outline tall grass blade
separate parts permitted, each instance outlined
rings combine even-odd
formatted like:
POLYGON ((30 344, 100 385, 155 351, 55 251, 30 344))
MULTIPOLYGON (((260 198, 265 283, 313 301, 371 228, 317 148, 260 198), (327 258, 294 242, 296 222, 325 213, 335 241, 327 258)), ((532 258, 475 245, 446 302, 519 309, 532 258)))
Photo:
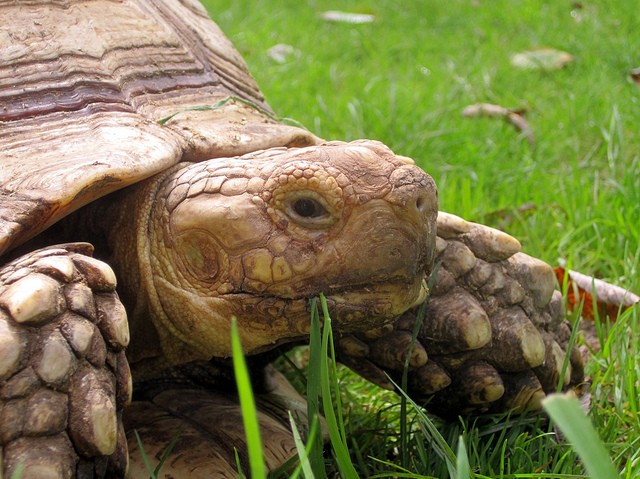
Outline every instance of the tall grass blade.
MULTIPOLYGON (((406 354, 401 381, 401 388, 404 392, 408 390, 408 383, 409 365, 417 337, 422 327, 426 310, 426 306, 429 300, 430 293, 435 283, 437 272, 441 266, 441 262, 437 262, 434 266, 429 278, 428 287, 428 292, 427 296, 419 308, 414 326, 412 331, 412 335, 410 345, 406 354)), ((408 440, 409 442, 407 415, 407 401, 405 395, 401 396, 400 411, 400 445, 401 465, 406 468, 408 465, 408 440)))
POLYGON ((234 370, 242 412, 243 422, 247 444, 247 449, 251 474, 252 479, 261 479, 266 478, 266 468, 263 456, 263 450, 256 407, 247 366, 242 347, 236 319, 234 316, 231 326, 231 338, 234 370))
MULTIPOLYGON (((408 383, 409 365, 416 340, 422 325, 425 316, 426 306, 428 297, 420 306, 417 314, 409 349, 408 349, 403 369, 401 381, 401 387, 403 391, 407 390, 408 383)), ((405 396, 401 396, 400 411, 400 419, 401 465, 408 468, 408 445, 409 437, 408 432, 407 409, 407 401, 405 396)))
POLYGON ((331 321, 328 311, 325 297, 321 294, 321 301, 324 317, 324 324, 322 338, 322 346, 321 351, 328 351, 331 344, 331 358, 332 366, 329 365, 329 357, 325 354, 322 359, 321 376, 323 410, 325 417, 331 445, 333 449, 338 467, 340 471, 341 475, 344 479, 358 479, 358 475, 351 460, 346 442, 346 436, 339 398, 339 391, 336 380, 335 362, 335 353, 333 348, 333 344, 331 326, 331 321), (337 414, 333 407, 331 393, 332 385, 336 395, 336 404, 337 414))
POLYGON ((239 454, 237 448, 234 447, 234 455, 236 466, 238 473, 238 478, 236 479, 246 479, 246 477, 243 471, 243 470, 239 454))
POLYGON ((402 389, 390 378, 389 378, 396 387, 401 395, 405 397, 408 403, 414 409, 419 420, 418 424, 434 451, 445 463, 450 477, 454 478, 457 477, 457 459, 455 454, 438 429, 431 419, 427 416, 419 405, 412 400, 410 396, 402 389))
POLYGON ((134 430, 134 432, 137 442, 142 458, 144 464, 146 468, 150 475, 150 479, 156 479, 156 474, 153 467, 152 467, 149 459, 143 446, 141 439, 137 430, 134 430))
MULTIPOLYGON (((311 466, 306 448, 301 438, 295 421, 290 411, 289 412, 289 419, 300 462, 298 467, 291 476, 291 479, 295 479, 299 474, 299 470, 301 469, 305 478, 306 479, 316 479, 311 466)), ((317 423, 317 419, 313 427, 310 429, 315 429, 317 423)), ((309 446, 312 446, 313 442, 309 440, 309 446)), ((311 432, 310 437, 314 437, 313 431, 311 432)))
MULTIPOLYGON (((319 318, 317 302, 317 298, 311 299, 311 323, 309 357, 309 361, 307 371, 307 415, 309 424, 319 423, 320 412, 319 407, 319 403, 321 392, 321 375, 320 371, 323 366, 323 357, 326 357, 326 350, 322 351, 322 336, 319 318)), ((316 428, 315 434, 309 436, 308 440, 312 445, 309 455, 309 460, 312 469, 319 479, 326 478, 323 451, 323 440, 320 428, 316 428)))
POLYGON ((164 464, 169 457, 177 442, 182 432, 183 431, 178 431, 172 438, 170 442, 167 447, 166 447, 160 460, 154 471, 154 477, 158 477, 161 469, 164 464))
POLYGON ((320 294, 321 305, 323 313, 325 328, 323 331, 323 345, 327 344, 323 351, 328 351, 331 361, 326 361, 326 356, 324 356, 326 362, 324 363, 328 366, 329 378, 331 379, 329 393, 333 390, 335 393, 335 406, 334 410, 337 417, 337 424, 339 427, 339 431, 345 445, 347 436, 344 426, 344 421, 342 409, 341 397, 339 393, 339 385, 337 381, 337 363, 332 333, 331 321, 325 296, 320 294))
MULTIPOLYGON (((20 462, 16 467, 10 478, 11 479, 22 479, 25 467, 24 462, 20 462)), ((0 479, 4 478, 3 477, 2 471, 0 468, 0 479)), ((2 457, 0 455, 0 463, 3 462, 1 461, 2 457)))
POLYGON ((616 479, 620 478, 600 438, 582 409, 578 400, 574 397, 566 395, 554 394, 544 399, 542 403, 544 408, 562 432, 572 444, 574 448, 582 460, 590 476, 594 479, 616 479))
POLYGON ((456 465, 457 467, 457 474, 455 479, 471 479, 471 474, 468 455, 463 437, 463 435, 459 436, 458 444, 456 465))

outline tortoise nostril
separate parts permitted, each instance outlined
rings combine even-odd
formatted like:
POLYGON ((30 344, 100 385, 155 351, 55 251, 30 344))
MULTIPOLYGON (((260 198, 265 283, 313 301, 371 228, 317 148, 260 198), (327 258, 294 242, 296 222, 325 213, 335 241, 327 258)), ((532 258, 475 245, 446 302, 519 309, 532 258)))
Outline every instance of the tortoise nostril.
POLYGON ((416 199, 415 206, 417 210, 420 214, 424 214, 427 209, 428 209, 429 205, 429 201, 426 195, 421 195, 423 196, 420 196, 416 199))

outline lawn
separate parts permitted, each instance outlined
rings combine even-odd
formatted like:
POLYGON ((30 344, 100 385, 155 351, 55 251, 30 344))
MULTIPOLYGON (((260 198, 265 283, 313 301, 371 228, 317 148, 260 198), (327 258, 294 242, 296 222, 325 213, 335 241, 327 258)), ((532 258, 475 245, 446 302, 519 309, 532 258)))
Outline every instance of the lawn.
MULTIPOLYGON (((206 1, 212 16, 239 49, 277 115, 295 119, 326 139, 372 138, 383 141, 398 153, 412 157, 433 176, 440 188, 440 209, 508 231, 522 241, 524 251, 555 266, 559 264, 639 292, 640 222, 640 88, 629 73, 640 65, 640 22, 636 0, 564 2, 548 1, 467 0, 395 2, 269 0, 265 1, 206 1), (545 47, 570 53, 572 61, 560 69, 522 69, 511 65, 515 53, 545 47), (464 107, 485 102, 521 112, 534 137, 533 142, 501 118, 463 118, 464 107), (318 14, 331 9, 375 15, 372 23, 357 24, 325 21, 318 14), (288 45, 288 54, 278 62, 268 51, 277 44, 288 45)), ((640 422, 638 415, 640 388, 639 322, 637 306, 610 328, 601 329, 601 351, 593 353, 586 372, 592 378, 590 416, 622 477, 640 477, 640 422)), ((461 434, 466 445, 472 473, 479 477, 585 477, 583 467, 570 447, 559 443, 543 421, 536 417, 463 419, 452 424, 436 421, 440 433, 455 452, 461 434)), ((351 384, 344 394, 350 413, 345 422, 352 435, 351 452, 362 476, 393 468, 366 458, 370 455, 397 463, 398 397, 377 390, 342 371, 342 379, 351 384)), ((433 451, 432 437, 418 432, 412 436, 411 459, 406 465, 412 473, 449 478, 446 462, 433 451)))

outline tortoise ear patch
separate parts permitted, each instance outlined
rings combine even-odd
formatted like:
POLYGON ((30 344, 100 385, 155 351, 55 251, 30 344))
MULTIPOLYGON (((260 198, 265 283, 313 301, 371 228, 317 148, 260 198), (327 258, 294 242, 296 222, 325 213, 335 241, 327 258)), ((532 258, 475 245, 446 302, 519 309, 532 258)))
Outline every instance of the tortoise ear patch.
POLYGON ((185 267, 192 276, 203 282, 211 282, 217 278, 221 268, 219 254, 220 248, 214 242, 210 235, 203 232, 195 231, 190 231, 180 236, 176 242, 176 247, 179 252, 185 267))

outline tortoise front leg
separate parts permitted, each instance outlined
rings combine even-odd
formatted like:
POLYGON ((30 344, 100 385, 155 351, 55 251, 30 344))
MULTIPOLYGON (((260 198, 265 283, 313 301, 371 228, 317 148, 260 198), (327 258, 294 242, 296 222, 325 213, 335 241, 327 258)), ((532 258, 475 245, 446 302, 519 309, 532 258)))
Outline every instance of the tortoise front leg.
POLYGON ((92 247, 87 244, 68 244, 39 250, 23 256, 0 269, 0 443, 2 447, 2 472, 6 478, 23 466, 23 477, 124 477, 128 462, 127 447, 120 412, 131 401, 131 378, 124 350, 130 339, 126 313, 115 292, 116 278, 110 267, 91 257, 92 247))
MULTIPOLYGON (((564 316, 562 299, 551 267, 545 263, 521 253, 519 242, 508 235, 488 227, 468 222, 452 215, 439 213, 438 222, 437 260, 440 264, 411 359, 408 388, 411 395, 419 401, 429 401, 427 408, 434 413, 447 416, 470 412, 517 411, 540 408, 540 400, 548 393, 554 392, 560 382, 565 389, 583 380, 583 364, 577 350, 572 352, 565 376, 561 378, 570 330, 564 316)), ((393 388, 389 376, 399 385, 417 313, 416 308, 406 313, 391 326, 359 335, 341 338, 339 342, 340 357, 345 364, 382 387, 393 388)))

